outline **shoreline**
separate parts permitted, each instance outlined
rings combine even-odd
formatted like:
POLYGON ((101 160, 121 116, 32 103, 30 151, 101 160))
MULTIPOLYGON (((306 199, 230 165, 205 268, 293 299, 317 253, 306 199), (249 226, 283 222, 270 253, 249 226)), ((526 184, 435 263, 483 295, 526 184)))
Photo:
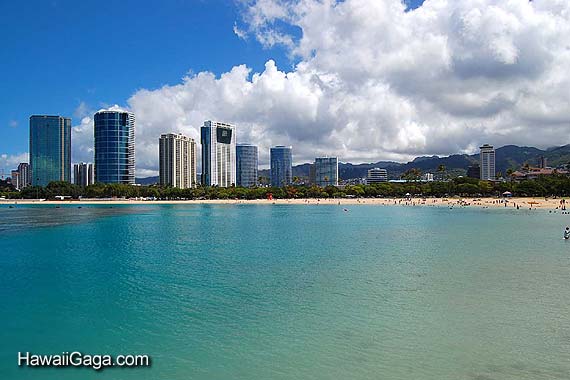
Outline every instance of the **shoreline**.
POLYGON ((521 209, 548 209, 555 210, 563 208, 560 202, 563 198, 553 199, 530 197, 528 198, 337 198, 326 198, 318 199, 314 198, 302 199, 276 199, 272 200, 262 199, 247 200, 231 199, 196 200, 154 200, 105 199, 59 200, 34 200, 30 199, 22 200, 0 200, 0 205, 153 205, 186 204, 194 205, 201 204, 217 204, 222 205, 226 204, 279 205, 361 205, 388 206, 430 206, 492 208, 516 208, 517 206, 521 209))

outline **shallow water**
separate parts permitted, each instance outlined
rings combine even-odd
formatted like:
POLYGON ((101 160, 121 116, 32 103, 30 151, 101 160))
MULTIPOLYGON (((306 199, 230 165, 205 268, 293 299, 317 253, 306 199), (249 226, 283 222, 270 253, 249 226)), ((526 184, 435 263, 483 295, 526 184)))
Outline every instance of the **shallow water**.
POLYGON ((146 205, 69 207, 37 206, 0 207, 0 298, 2 302, 0 344, 0 379, 386 379, 445 380, 470 379, 525 380, 570 378, 570 243, 562 239, 563 226, 570 223, 570 216, 537 211, 419 207, 349 206, 349 213, 337 206, 277 205, 146 205), (34 369, 17 367, 17 351, 51 354, 75 350, 93 354, 150 354, 154 363, 151 368, 124 369, 110 368, 98 372, 88 369, 34 369))

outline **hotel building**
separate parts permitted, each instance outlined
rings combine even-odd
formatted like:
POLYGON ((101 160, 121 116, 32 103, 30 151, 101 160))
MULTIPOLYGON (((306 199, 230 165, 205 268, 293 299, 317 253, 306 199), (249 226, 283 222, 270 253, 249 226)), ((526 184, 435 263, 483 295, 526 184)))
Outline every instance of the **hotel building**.
POLYGON ((367 181, 366 179, 367 184, 379 183, 388 181, 388 174, 386 169, 376 168, 372 168, 374 169, 369 169, 367 173, 367 181))
POLYGON ((488 144, 486 144, 480 147, 480 179, 483 180, 493 181, 496 179, 495 164, 495 151, 494 147, 488 144))
POLYGON ((278 187, 282 187, 292 183, 292 146, 276 146, 271 148, 270 149, 270 174, 271 186, 278 187))
POLYGON ((94 115, 95 171, 95 182, 100 183, 110 183, 135 184, 135 115, 131 112, 116 110, 101 110, 94 115))
POLYGON ((70 182, 71 178, 71 119, 59 116, 37 115, 30 116, 30 129, 29 140, 31 175, 31 183, 35 186, 45 186, 54 181, 63 181, 70 182))
POLYGON ((315 159, 314 166, 314 180, 316 185, 321 187, 325 187, 330 185, 334 186, 338 186, 338 157, 320 157, 315 159))
POLYGON ((180 134, 168 133, 160 135, 159 142, 159 163, 160 185, 176 187, 182 189, 195 187, 197 174, 196 143, 194 139, 180 134))
POLYGON ((202 174, 201 178, 203 186, 210 186, 229 187, 236 184, 236 145, 235 126, 225 123, 210 121, 205 121, 201 129, 202 161, 202 174))
POLYGON ((236 149, 236 167, 237 185, 244 187, 252 187, 258 185, 258 150, 257 146, 250 144, 245 144, 237 144, 236 149))
POLYGON ((78 185, 83 187, 91 185, 95 183, 95 179, 94 166, 92 163, 79 163, 74 165, 74 184, 78 185))

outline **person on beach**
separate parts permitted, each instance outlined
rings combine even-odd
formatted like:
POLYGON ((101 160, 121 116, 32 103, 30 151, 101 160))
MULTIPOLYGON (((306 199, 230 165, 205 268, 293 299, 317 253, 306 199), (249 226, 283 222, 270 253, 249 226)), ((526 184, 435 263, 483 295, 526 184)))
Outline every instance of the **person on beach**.
POLYGON ((570 239, 570 227, 567 226, 564 232, 564 239, 566 240, 570 239))

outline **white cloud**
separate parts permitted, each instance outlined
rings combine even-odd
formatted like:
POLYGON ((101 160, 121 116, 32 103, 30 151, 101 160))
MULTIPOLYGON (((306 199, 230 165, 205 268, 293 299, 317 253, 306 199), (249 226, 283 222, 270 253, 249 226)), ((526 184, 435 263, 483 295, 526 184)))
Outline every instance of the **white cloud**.
MULTIPOLYGON (((267 165, 269 145, 293 144, 295 162, 303 162, 322 154, 337 155, 344 161, 406 160, 416 155, 470 152, 481 143, 503 144, 558 145, 570 142, 570 41, 570 3, 566 0, 427 0, 419 9, 407 12, 400 0, 243 0, 243 18, 233 31, 241 38, 252 37, 268 48, 280 44, 299 62, 290 72, 280 70, 273 61, 268 61, 263 72, 253 73, 243 64, 218 77, 206 71, 183 78, 182 83, 153 90, 139 89, 127 102, 137 119, 137 169, 139 173, 156 172, 159 134, 170 131, 181 132, 199 140, 199 128, 204 120, 211 119, 236 123, 238 142, 251 142, 260 145, 260 162, 267 165)), ((92 120, 85 118, 74 130, 74 141, 88 142, 92 120)), ((85 147, 73 153, 79 155, 93 154, 85 147)))
POLYGON ((10 171, 17 169, 18 164, 24 162, 28 162, 28 153, 28 152, 10 155, 5 153, 0 154, 0 171, 2 170, 5 177, 10 177, 10 171))

